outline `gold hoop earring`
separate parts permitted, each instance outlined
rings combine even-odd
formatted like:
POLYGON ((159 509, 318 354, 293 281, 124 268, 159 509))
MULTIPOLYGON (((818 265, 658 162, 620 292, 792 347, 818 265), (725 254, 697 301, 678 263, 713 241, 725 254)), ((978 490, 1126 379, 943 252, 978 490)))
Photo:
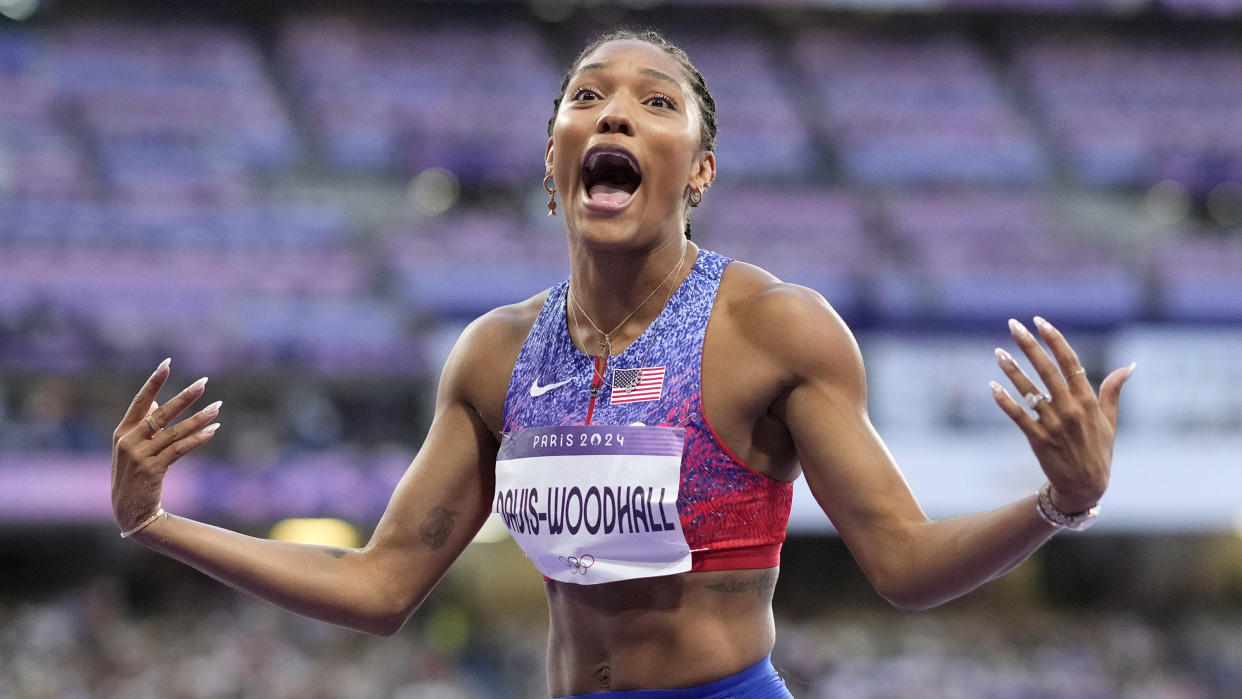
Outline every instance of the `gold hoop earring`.
POLYGON ((696 188, 691 190, 689 198, 689 202, 692 207, 696 207, 700 205, 702 201, 703 194, 702 190, 696 188))
POLYGON ((555 197, 556 190, 553 176, 550 171, 545 177, 543 181, 543 187, 549 196, 548 207, 549 211, 547 216, 556 216, 557 203, 555 197))

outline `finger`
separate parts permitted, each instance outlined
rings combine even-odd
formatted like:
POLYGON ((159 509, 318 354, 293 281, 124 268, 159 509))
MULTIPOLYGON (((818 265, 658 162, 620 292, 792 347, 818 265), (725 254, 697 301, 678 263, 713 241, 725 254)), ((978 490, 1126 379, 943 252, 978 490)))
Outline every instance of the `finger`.
POLYGON ((1015 401, 999 383, 992 381, 990 385, 994 398, 999 406, 1018 426, 1030 439, 1034 439, 1043 434, 1043 428, 1036 419, 1027 412, 1022 405, 1015 401))
MULTIPOLYGON (((1021 395, 1042 394, 1042 389, 1031 380, 1008 352, 998 347, 995 352, 999 365, 1021 395)), ((1040 401, 1035 407, 1036 409, 1047 401, 1040 401)))
POLYGON ((220 423, 212 423, 188 433, 183 437, 171 443, 156 456, 155 463, 166 471, 172 463, 190 453, 210 440, 220 427, 220 423))
POLYGON ((183 390, 150 414, 152 421, 161 428, 165 428, 170 424, 191 404, 203 394, 208 378, 202 377, 183 390))
POLYGON ((1061 374, 1056 365, 1032 333, 1017 320, 1010 318, 1009 325, 1011 335, 1028 358, 1054 400, 1067 398, 1067 386, 1061 374))
POLYGON ((153 436, 148 447, 149 453, 158 454, 174 442, 203 428, 218 415, 223 401, 216 401, 185 420, 168 426, 153 436))
POLYGON ((120 423, 118 433, 125 433, 151 412, 145 407, 153 402, 170 374, 170 366, 171 358, 167 358, 160 363, 135 396, 120 423))
POLYGON ((1067 385, 1072 391, 1080 393, 1086 391, 1095 396, 1079 358, 1062 333, 1044 318, 1036 315, 1034 322, 1040 334, 1052 352, 1067 385))
POLYGON ((1112 425, 1116 427, 1117 421, 1119 400, 1122 387, 1132 374, 1137 364, 1133 363, 1128 366, 1114 371, 1107 376, 1100 385, 1100 403, 1101 409, 1112 425))

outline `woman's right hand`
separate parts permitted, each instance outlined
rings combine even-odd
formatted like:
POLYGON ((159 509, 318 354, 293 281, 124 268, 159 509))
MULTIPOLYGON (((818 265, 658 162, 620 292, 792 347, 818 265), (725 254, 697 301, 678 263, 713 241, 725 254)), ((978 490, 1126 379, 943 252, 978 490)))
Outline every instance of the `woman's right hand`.
POLYGON ((176 424, 172 424, 181 413, 203 394, 207 378, 201 378, 161 406, 154 401, 170 374, 170 360, 166 359, 156 369, 137 394, 113 435, 112 488, 112 504, 115 518, 122 531, 130 530, 158 511, 161 505, 162 487, 165 474, 172 463, 210 440, 219 424, 208 424, 219 412, 221 402, 212 403, 194 415, 176 424))

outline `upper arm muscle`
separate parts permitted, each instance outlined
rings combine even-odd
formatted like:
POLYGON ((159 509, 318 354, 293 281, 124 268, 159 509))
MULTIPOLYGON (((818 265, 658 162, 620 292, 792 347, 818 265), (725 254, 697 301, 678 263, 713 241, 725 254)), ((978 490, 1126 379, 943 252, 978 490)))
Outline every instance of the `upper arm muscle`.
POLYGON ((894 554, 911 526, 927 521, 891 456, 869 420, 866 405, 866 381, 860 353, 849 329, 819 294, 795 285, 774 284, 770 298, 759 301, 761 314, 778 332, 768 331, 772 355, 786 373, 787 386, 774 408, 789 430, 808 486, 873 582, 878 582, 893 563, 894 554))
POLYGON ((437 394, 435 416, 424 444, 400 481, 366 551, 384 588, 379 592, 392 602, 392 606, 407 615, 419 604, 478 531, 489 514, 494 488, 494 465, 498 445, 495 435, 502 406, 511 371, 524 334, 521 307, 497 310, 472 324, 462 335, 446 363, 437 394))

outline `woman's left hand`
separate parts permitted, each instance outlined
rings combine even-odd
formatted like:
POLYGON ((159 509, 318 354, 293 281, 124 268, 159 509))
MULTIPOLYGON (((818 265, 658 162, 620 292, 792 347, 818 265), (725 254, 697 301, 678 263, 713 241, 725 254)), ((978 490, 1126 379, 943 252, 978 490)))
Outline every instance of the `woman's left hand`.
POLYGON ((1011 334, 1030 361, 1046 388, 1042 389, 1024 373, 1012 356, 999 347, 995 350, 1000 366, 1023 398, 1018 402, 997 382, 991 384, 995 400, 1024 433, 1050 483, 1053 503, 1058 510, 1072 514, 1085 512, 1099 501, 1108 486, 1117 421, 1118 404, 1122 386, 1132 373, 1134 365, 1114 370, 1103 380, 1097 397, 1076 354, 1060 332, 1042 318, 1036 316, 1034 324, 1052 352, 1051 358, 1032 333, 1016 320, 1009 321, 1011 334))

